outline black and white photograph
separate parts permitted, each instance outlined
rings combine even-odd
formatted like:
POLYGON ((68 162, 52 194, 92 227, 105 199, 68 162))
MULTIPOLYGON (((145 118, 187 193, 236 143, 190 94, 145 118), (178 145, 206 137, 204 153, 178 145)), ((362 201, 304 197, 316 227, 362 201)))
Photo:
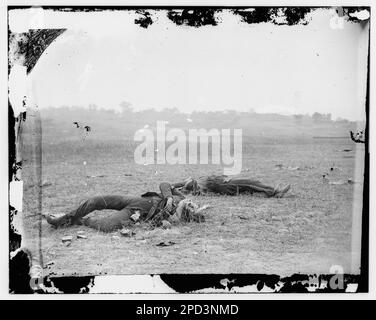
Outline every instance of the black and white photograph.
POLYGON ((371 8, 366 6, 244 6, 7 6, 8 48, 9 205, 9 294, 56 293, 95 294, 110 293, 146 294, 315 293, 368 293, 369 251, 369 171, 370 37, 371 8))

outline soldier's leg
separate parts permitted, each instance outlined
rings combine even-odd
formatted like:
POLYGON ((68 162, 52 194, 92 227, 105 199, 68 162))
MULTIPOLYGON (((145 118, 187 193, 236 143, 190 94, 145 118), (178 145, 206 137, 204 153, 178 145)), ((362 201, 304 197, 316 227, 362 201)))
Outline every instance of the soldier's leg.
POLYGON ((126 208, 119 211, 114 211, 105 216, 91 217, 83 218, 82 223, 86 226, 105 232, 111 232, 122 228, 128 226, 132 225, 132 222, 130 218, 133 212, 126 208))
POLYGON ((229 183, 233 184, 239 187, 239 191, 247 192, 260 192, 265 194, 269 197, 274 196, 277 192, 277 190, 273 187, 264 184, 257 180, 255 180, 247 178, 233 178, 229 180, 229 183))
POLYGON ((113 195, 108 195, 106 196, 97 196, 90 198, 79 205, 79 207, 68 214, 72 219, 77 221, 92 212, 96 210, 103 210, 107 209, 118 210, 122 210, 128 203, 128 197, 113 195))
POLYGON ((239 189, 245 191, 257 192, 265 194, 268 197, 276 197, 280 198, 284 196, 289 190, 290 189, 290 185, 288 184, 279 188, 275 188, 264 184, 257 180, 250 179, 246 178, 234 178, 229 180, 235 185, 239 186, 239 189))
POLYGON ((55 218, 50 216, 46 216, 47 221, 51 224, 57 227, 75 224, 81 224, 81 220, 83 217, 96 210, 102 210, 106 209, 121 210, 126 207, 129 202, 129 197, 118 196, 114 195, 108 196, 96 196, 89 199, 80 204, 78 208, 61 217, 55 218))

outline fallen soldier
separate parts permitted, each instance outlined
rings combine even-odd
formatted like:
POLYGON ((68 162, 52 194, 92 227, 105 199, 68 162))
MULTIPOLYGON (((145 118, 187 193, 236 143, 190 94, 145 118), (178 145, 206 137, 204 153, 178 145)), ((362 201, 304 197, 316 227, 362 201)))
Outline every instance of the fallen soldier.
POLYGON ((251 193, 249 194, 257 193, 262 194, 267 197, 274 197, 281 198, 287 193, 290 188, 290 185, 275 188, 270 186, 265 185, 259 181, 244 177, 237 176, 231 177, 224 175, 213 175, 209 176, 203 176, 196 180, 191 177, 182 182, 173 184, 173 187, 183 193, 190 193, 197 195, 209 192, 227 195, 238 195, 242 193, 251 193))
POLYGON ((204 222, 204 216, 202 212, 204 208, 200 208, 190 200, 185 198, 180 192, 167 183, 160 183, 160 189, 161 193, 147 192, 140 197, 134 196, 123 196, 115 195, 99 196, 93 197, 80 204, 78 208, 60 217, 56 217, 49 215, 45 215, 47 222, 55 227, 75 225, 83 225, 106 232, 111 232, 124 227, 129 226, 138 221, 150 221, 152 225, 157 226, 162 225, 162 221, 166 220, 173 223, 180 221, 187 221, 204 222), (106 209, 117 210, 102 217, 85 217, 95 210, 107 210, 106 209))

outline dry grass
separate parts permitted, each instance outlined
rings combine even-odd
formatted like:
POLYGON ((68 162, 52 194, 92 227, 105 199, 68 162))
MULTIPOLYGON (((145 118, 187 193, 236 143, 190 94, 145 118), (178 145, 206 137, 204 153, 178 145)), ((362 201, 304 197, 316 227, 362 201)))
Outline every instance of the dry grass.
MULTIPOLYGON (((356 157, 363 159, 362 146, 356 146, 349 140, 302 139, 293 141, 284 139, 243 138, 243 173, 259 179, 268 184, 291 183, 291 190, 285 198, 280 199, 249 196, 201 196, 194 199, 202 205, 207 204, 212 206, 207 212, 206 222, 202 224, 191 223, 173 227, 169 230, 156 229, 151 231, 144 224, 134 228, 137 236, 130 238, 114 238, 118 233, 106 234, 81 226, 56 230, 42 220, 42 250, 44 263, 55 262, 45 270, 52 275, 183 273, 271 273, 286 275, 298 272, 305 273, 328 273, 331 265, 340 265, 349 273, 351 265, 352 206, 354 199, 360 198, 361 190, 354 193, 356 184, 332 185, 323 182, 322 174, 329 171, 333 164, 340 169, 331 172, 331 179, 335 180, 351 178, 362 184, 362 176, 355 176, 355 158, 343 157, 356 154, 338 151, 345 148, 357 148, 356 157), (298 166, 303 170, 276 170, 275 165, 280 163, 292 167, 298 166), (71 235, 75 238, 67 248, 61 241, 61 237, 71 235), (155 246, 162 241, 174 241, 175 245, 167 247, 155 246), (76 239, 78 230, 84 230, 88 239, 76 239)), ((144 192, 157 190, 161 181, 175 182, 187 177, 222 172, 221 167, 212 165, 200 166, 186 165, 166 166, 160 165, 139 166, 134 164, 131 141, 115 141, 79 143, 44 143, 42 180, 47 180, 53 184, 42 188, 42 213, 64 213, 77 206, 83 199, 100 194, 130 194, 139 195, 144 192), (88 163, 84 169, 83 160, 88 163)), ((24 165, 24 244, 37 251, 38 235, 38 210, 36 189, 31 186, 35 183, 32 159, 24 165)))

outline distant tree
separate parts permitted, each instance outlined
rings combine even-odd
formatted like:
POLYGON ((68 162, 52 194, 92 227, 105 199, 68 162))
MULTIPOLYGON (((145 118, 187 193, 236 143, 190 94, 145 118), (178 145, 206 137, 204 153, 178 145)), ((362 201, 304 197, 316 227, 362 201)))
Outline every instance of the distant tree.
POLYGON ((332 121, 331 119, 332 115, 330 113, 326 114, 322 114, 317 112, 315 112, 312 116, 313 121, 316 123, 328 122, 332 121))
POLYGON ((325 115, 325 120, 329 122, 332 121, 332 117, 331 113, 329 113, 325 115))
POLYGON ((98 110, 98 106, 95 104, 89 104, 88 108, 89 108, 90 111, 97 111, 98 110))
POLYGON ((235 116, 240 112, 232 109, 225 109, 225 110, 220 113, 223 113, 229 115, 235 116))
POLYGON ((346 119, 339 117, 337 117, 335 121, 339 124, 349 124, 349 121, 346 119))
POLYGON ((174 114, 178 114, 180 113, 178 109, 175 107, 171 108, 163 108, 161 112, 164 114, 168 114, 172 115, 174 114))
POLYGON ((322 118, 320 113, 316 112, 313 114, 312 115, 313 122, 317 123, 321 121, 322 118))
POLYGON ((126 101, 124 101, 119 104, 122 114, 123 113, 131 113, 133 112, 133 108, 131 103, 126 101))

